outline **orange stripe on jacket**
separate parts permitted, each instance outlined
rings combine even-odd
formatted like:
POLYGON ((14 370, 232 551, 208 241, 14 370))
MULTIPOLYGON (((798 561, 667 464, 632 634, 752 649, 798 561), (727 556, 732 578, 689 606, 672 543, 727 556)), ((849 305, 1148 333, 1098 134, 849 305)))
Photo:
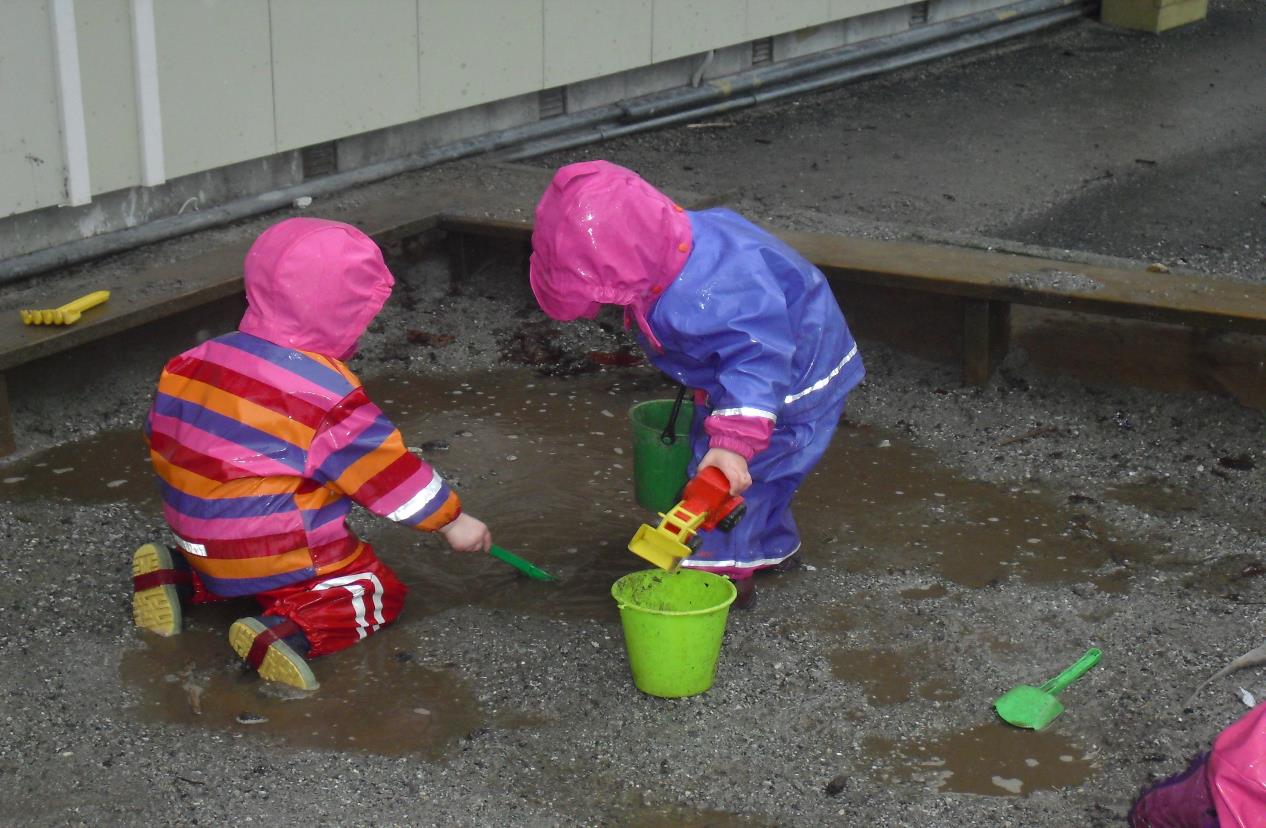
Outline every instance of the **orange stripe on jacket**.
POLYGON ((313 561, 309 549, 304 547, 276 555, 246 558, 221 559, 191 555, 184 556, 193 568, 200 573, 216 578, 227 579, 257 578, 283 574, 313 567, 313 561))
POLYGON ((190 402, 258 430, 305 449, 311 444, 315 430, 276 412, 269 408, 200 381, 167 374, 162 392, 190 402))
POLYGON ((299 478, 276 477, 272 478, 241 478, 229 481, 216 481, 174 464, 161 454, 151 451, 150 456, 156 472, 165 482, 184 493, 192 496, 209 499, 286 494, 293 492, 300 482, 299 478))
POLYGON ((368 481, 395 462, 403 455, 409 454, 399 430, 393 430, 378 447, 364 455, 350 466, 340 475, 335 484, 341 491, 354 494, 368 481))

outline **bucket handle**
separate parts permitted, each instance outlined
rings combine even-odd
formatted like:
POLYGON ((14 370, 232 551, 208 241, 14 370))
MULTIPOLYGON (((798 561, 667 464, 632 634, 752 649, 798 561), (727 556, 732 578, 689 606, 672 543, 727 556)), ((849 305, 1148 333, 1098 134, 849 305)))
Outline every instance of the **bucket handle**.
POLYGON ((687 388, 683 385, 680 389, 674 402, 670 415, 664 429, 661 433, 660 438, 662 444, 671 446, 677 441, 676 426, 677 419, 685 398, 687 388))

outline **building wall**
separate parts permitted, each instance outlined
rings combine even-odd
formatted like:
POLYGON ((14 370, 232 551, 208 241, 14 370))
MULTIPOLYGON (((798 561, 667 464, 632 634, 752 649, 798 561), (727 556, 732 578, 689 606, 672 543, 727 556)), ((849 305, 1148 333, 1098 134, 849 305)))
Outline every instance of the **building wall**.
MULTIPOLYGON (((773 60, 781 60, 906 27, 906 0, 255 0, 0 0, 0 259, 40 247, 24 230, 58 212, 73 214, 81 237, 145 221, 176 203, 216 200, 224 187, 206 177, 212 171, 261 169, 266 183, 286 182, 299 165, 285 153, 326 142, 338 142, 340 169, 427 146, 436 135, 497 129, 534 120, 533 95, 565 86, 567 111, 686 83, 710 51, 707 78, 750 68, 751 42, 771 38, 773 60), (78 77, 69 77, 67 55, 78 59, 78 77)), ((932 0, 938 20, 1015 0, 932 0)))

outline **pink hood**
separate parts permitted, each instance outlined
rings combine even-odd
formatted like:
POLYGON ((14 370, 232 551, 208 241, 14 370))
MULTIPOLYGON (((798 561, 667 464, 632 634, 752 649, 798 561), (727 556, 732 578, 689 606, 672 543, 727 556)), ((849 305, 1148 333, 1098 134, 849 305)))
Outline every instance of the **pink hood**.
POLYGON ((390 295, 394 280, 377 245, 359 229, 339 222, 309 218, 291 218, 278 223, 261 234, 245 256, 244 274, 248 308, 239 326, 239 330, 276 344, 343 360, 354 354, 357 341, 390 295))
POLYGON ((664 288, 681 272, 691 249, 690 220, 682 209, 631 171, 603 160, 568 164, 557 171, 537 206, 530 264, 530 283, 540 306, 548 316, 561 321, 594 317, 603 303, 625 307, 627 324, 631 317, 656 349, 661 346, 646 323, 646 314, 664 288))

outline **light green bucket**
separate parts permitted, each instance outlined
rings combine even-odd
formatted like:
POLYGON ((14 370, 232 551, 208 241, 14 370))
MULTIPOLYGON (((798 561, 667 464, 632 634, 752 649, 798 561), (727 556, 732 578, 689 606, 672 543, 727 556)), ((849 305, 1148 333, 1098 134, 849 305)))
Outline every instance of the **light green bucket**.
POLYGON ((638 689, 650 695, 668 698, 696 695, 709 689, 713 683, 730 605, 738 594, 730 579, 707 572, 683 569, 673 573, 653 569, 627 574, 614 583, 611 592, 619 607, 633 681, 638 689))
POLYGON ((686 481, 686 470, 691 457, 690 432, 693 416, 693 405, 687 402, 682 405, 676 420, 675 441, 667 445, 661 438, 667 425, 674 403, 672 399, 646 401, 630 407, 629 414, 633 426, 634 472, 635 495, 637 502, 645 508, 657 513, 666 512, 675 505, 686 481))

